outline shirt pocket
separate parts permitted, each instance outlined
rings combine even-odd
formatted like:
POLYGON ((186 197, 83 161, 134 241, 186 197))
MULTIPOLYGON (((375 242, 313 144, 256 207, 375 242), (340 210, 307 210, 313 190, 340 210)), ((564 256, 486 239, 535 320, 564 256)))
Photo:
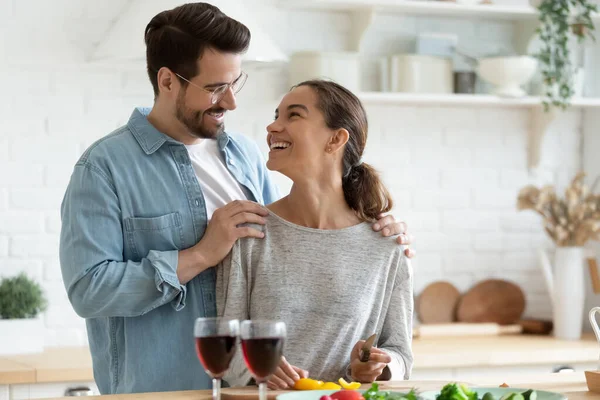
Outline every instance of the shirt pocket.
POLYGON ((146 257, 151 250, 160 251, 181 250, 183 241, 183 228, 181 215, 177 212, 155 217, 132 217, 126 218, 124 222, 128 246, 136 260, 146 257))

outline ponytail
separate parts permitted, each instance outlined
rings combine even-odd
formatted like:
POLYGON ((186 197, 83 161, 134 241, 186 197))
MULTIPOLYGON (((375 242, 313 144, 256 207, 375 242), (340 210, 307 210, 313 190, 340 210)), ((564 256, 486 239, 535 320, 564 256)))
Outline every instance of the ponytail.
POLYGON ((342 185, 345 199, 350 208, 356 212, 360 219, 368 221, 372 221, 378 219, 381 214, 390 211, 393 206, 393 201, 388 191, 380 179, 376 170, 368 164, 361 163, 358 165, 352 166, 342 180, 342 185))
POLYGON ((318 97, 318 107, 323 114, 327 128, 334 129, 344 128, 348 131, 349 137, 344 149, 342 164, 343 173, 342 184, 345 199, 350 208, 354 210, 362 221, 372 221, 378 219, 380 214, 390 211, 393 205, 390 194, 381 181, 378 174, 371 166, 361 162, 367 138, 368 124, 366 113, 360 100, 349 90, 335 82, 322 80, 309 80, 295 86, 309 86, 315 91, 318 97))

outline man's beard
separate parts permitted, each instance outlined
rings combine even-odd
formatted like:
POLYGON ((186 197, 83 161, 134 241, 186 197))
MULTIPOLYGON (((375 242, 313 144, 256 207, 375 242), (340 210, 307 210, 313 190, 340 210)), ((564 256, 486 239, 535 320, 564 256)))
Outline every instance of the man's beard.
POLYGON ((197 138, 202 138, 213 139, 215 138, 224 131, 224 123, 217 124, 216 128, 210 129, 204 126, 202 122, 203 116, 207 111, 220 112, 225 112, 226 110, 220 107, 216 106, 207 110, 201 111, 191 110, 185 103, 185 92, 180 90, 176 103, 176 119, 183 124, 191 135, 197 138))

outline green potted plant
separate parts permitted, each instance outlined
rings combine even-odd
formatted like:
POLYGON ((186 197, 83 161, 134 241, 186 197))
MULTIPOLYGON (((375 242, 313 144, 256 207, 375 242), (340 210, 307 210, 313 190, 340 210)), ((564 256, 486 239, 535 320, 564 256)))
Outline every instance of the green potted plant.
POLYGON ((47 302, 43 290, 38 284, 23 273, 13 278, 5 278, 0 281, 0 332, 2 332, 2 339, 0 343, 0 355, 39 352, 44 349, 44 325, 40 315, 47 307, 47 302))
POLYGON ((579 45, 588 37, 595 41, 593 33, 595 28, 592 19, 592 13, 597 11, 597 6, 588 0, 531 0, 531 4, 538 9, 540 25, 537 30, 542 45, 540 50, 534 55, 539 61, 545 90, 543 103, 547 111, 551 106, 567 109, 574 93, 574 76, 579 72, 573 64, 571 57, 572 49, 569 42, 572 37, 576 37, 579 45))

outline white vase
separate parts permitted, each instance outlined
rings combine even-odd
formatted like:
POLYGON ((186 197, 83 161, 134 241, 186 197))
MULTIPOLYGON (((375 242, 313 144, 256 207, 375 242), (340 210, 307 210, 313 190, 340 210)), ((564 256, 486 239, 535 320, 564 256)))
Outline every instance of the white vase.
POLYGON ((555 253, 553 281, 554 291, 552 294, 554 307, 553 312, 554 336, 559 339, 572 340, 577 340, 581 338, 584 313, 585 298, 584 275, 584 251, 583 247, 558 247, 555 253))
POLYGON ((42 318, 32 318, 30 319, 0 319, 0 356, 7 355, 35 353, 44 351, 44 324, 42 318))

